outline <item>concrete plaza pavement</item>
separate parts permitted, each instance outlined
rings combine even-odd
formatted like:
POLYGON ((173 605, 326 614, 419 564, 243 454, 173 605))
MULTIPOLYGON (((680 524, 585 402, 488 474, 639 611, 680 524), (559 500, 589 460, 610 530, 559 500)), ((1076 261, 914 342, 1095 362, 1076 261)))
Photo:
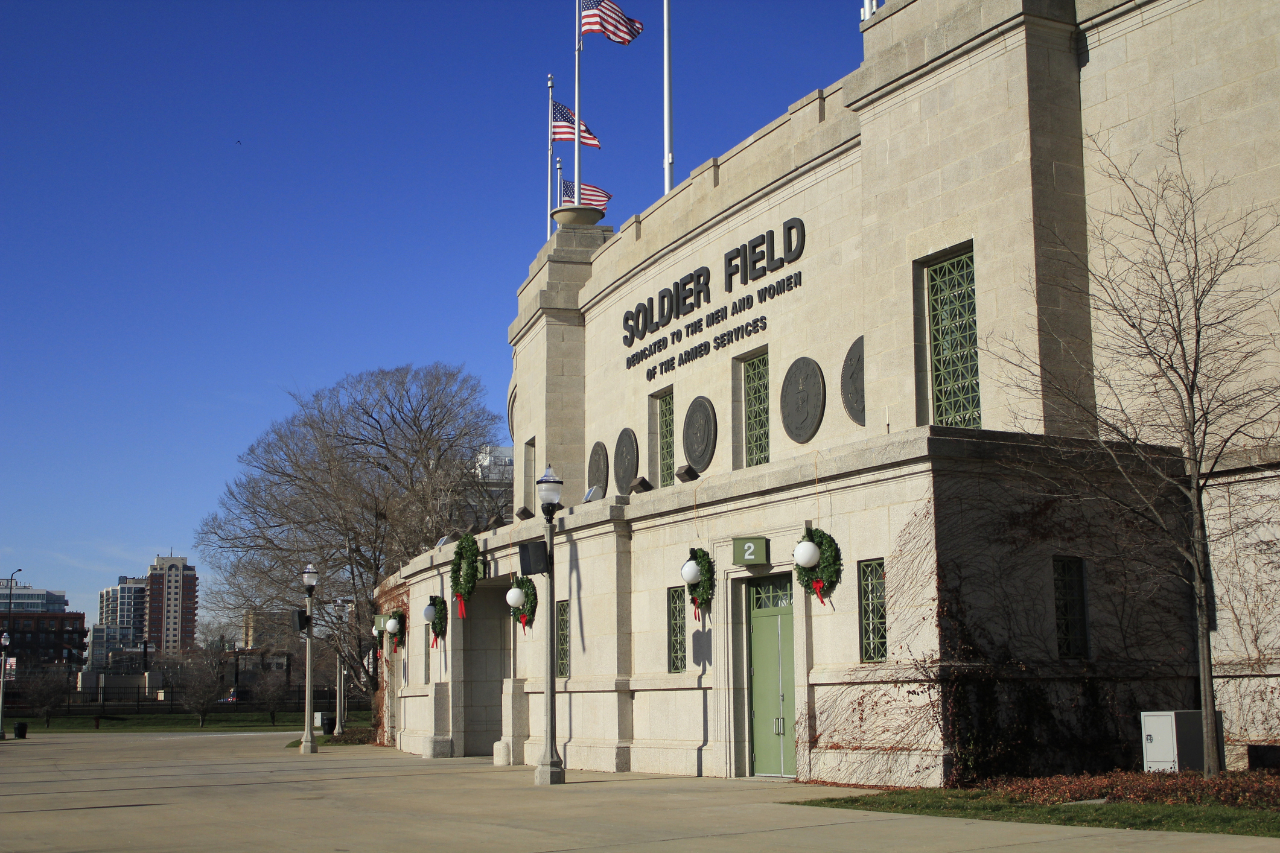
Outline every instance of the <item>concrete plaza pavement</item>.
POLYGON ((56 851, 360 851, 647 851, 913 851, 1106 851, 1110 853, 1133 851, 1280 851, 1280 840, 1217 835, 1135 832, 896 815, 791 805, 787 801, 826 797, 846 791, 777 781, 716 779, 569 771, 566 786, 534 788, 531 767, 494 767, 487 758, 428 760, 378 747, 325 747, 311 757, 283 747, 291 732, 218 734, 77 732, 52 734, 34 728, 28 741, 0 741, 0 852, 13 853, 56 851))

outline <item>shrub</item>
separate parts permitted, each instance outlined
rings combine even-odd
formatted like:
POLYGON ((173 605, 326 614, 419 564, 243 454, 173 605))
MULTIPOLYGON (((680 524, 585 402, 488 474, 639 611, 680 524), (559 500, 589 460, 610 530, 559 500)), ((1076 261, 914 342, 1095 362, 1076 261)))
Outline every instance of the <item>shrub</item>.
POLYGON ((1272 771, 1225 772, 1209 780, 1196 771, 1143 773, 1123 771, 1114 771, 1103 775, 1057 776, 1026 779, 1005 778, 993 780, 985 787, 1014 801, 1040 805, 1049 805, 1102 798, 1109 802, 1123 802, 1173 805, 1200 804, 1220 804, 1234 807, 1273 810, 1280 809, 1280 775, 1272 771))

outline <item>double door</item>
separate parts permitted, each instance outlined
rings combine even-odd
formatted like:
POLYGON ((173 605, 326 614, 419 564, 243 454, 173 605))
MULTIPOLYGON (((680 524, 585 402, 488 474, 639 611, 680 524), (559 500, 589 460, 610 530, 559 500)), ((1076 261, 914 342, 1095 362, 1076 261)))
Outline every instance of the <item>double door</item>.
POLYGON ((750 615, 750 680, 752 773, 758 775, 793 776, 795 772, 795 719, 792 585, 790 575, 753 580, 748 588, 750 615))

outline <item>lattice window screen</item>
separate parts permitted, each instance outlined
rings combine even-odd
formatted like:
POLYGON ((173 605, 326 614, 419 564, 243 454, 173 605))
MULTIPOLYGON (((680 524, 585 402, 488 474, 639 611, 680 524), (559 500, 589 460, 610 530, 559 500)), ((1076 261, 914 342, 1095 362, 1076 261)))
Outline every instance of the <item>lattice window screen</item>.
POLYGON ((658 399, 659 443, 660 471, 660 486, 665 487, 674 484, 675 457, 674 442, 674 408, 673 395, 669 393, 658 399))
POLYGON ((569 625, 569 600, 556 601, 556 624, 557 638, 556 655, 557 677, 568 677, 570 673, 570 653, 569 642, 570 638, 569 625))
POLYGON ((887 637, 884 562, 883 558, 858 562, 860 610, 861 658, 863 662, 885 661, 887 653, 887 637))
POLYGON ((668 654, 669 672, 683 672, 686 668, 686 651, 687 645, 686 622, 686 588, 682 586, 667 589, 668 629, 668 654))
POLYGON ((1053 560, 1057 643, 1060 658, 1084 659, 1088 657, 1085 579, 1084 561, 1079 557, 1055 556, 1053 560))
POLYGON ((973 256, 971 252, 929 267, 926 272, 929 306, 931 371, 933 404, 933 422, 940 426, 981 428, 979 389, 975 287, 973 256))
POLYGON ((743 362, 745 465, 749 467, 769 462, 769 417, 768 402, 769 396, 768 353, 743 362))

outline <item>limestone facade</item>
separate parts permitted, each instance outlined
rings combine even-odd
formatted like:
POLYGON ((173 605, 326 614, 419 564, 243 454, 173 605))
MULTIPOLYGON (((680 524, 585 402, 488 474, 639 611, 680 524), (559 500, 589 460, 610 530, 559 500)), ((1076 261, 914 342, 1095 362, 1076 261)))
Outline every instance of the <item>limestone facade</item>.
MULTIPOLYGON (((1177 590, 1158 588, 1131 598, 1124 571, 1084 562, 1089 649, 1081 660, 1062 655, 1054 558, 1098 552, 1049 508, 1031 540, 1025 502, 1036 478, 1057 464, 1039 436, 1070 441, 1076 429, 1052 401, 1023 395, 984 347, 977 354, 980 423, 966 429, 936 424, 927 269, 971 253, 977 330, 1036 355, 1040 373, 1067 382, 1089 362, 1089 307, 1060 287, 1063 253, 1086 250, 1087 211, 1110 191, 1094 176, 1090 133, 1120 154, 1144 156, 1175 116, 1187 125, 1195 163, 1242 175, 1253 200, 1280 199, 1280 90, 1276 67, 1280 7, 1264 0, 891 0, 862 26, 866 60, 847 77, 813 93, 621 226, 563 226, 538 254, 517 293, 508 415, 515 456, 515 503, 535 516, 476 536, 488 568, 461 620, 454 604, 447 636, 433 649, 421 615, 430 595, 448 599, 452 544, 422 554, 385 585, 407 599, 409 643, 386 659, 395 676, 385 697, 395 745, 427 757, 494 753, 499 760, 533 765, 543 749, 543 651, 557 601, 567 601, 568 673, 557 685, 560 749, 568 768, 730 776, 761 772, 752 598, 761 578, 793 579, 792 549, 808 525, 828 532, 842 550, 843 579, 824 601, 793 583, 786 644, 791 676, 782 775, 858 783, 939 784, 965 760, 956 747, 987 715, 995 728, 1032 694, 1047 703, 1045 717, 1002 746, 1033 751, 1045 725, 1069 739, 1089 707, 1106 717, 1112 733, 1097 753, 1133 760, 1138 711, 1192 706, 1194 656, 1180 626, 1151 632, 1149 624, 1187 607, 1177 590), (502 598, 519 566, 518 546, 543 536, 533 483, 549 464, 564 479, 564 510, 555 517, 555 590, 538 576, 539 613, 527 632, 512 619, 502 598), (684 671, 671 671, 672 594, 691 548, 704 548, 714 563, 717 595, 697 620, 690 601, 684 621, 684 671), (789 438, 782 397, 787 370, 804 357, 821 367, 826 397, 817 434, 802 444, 789 438), (709 399, 718 423, 714 454, 696 479, 664 485, 663 449, 683 466, 683 419, 697 396, 709 399), (768 354, 767 462, 757 464, 760 423, 748 423, 746 361, 768 354), (869 600, 861 566, 883 560, 884 653, 865 660, 869 600), (771 232, 773 270, 744 284, 726 255, 771 232), (680 299, 684 279, 690 311, 641 336, 633 331, 638 305, 663 307, 667 287, 680 299), (637 436, 637 470, 653 490, 618 489, 616 446, 626 428, 637 436), (861 339, 861 421, 843 403, 846 356, 861 339), (586 504, 590 456, 599 441, 610 459, 604 498, 586 504), (767 564, 735 565, 733 539, 767 537, 767 564), (948 693, 947 680, 977 661, 975 647, 1004 650, 981 659, 986 675, 948 693), (800 257, 778 264, 788 222, 805 228, 800 257), (660 397, 672 395, 673 435, 664 445, 660 397), (1043 460, 1019 468, 1007 460, 1038 455, 1043 460)), ((1071 768, 1070 750, 1045 742, 1035 766, 1071 768)))

